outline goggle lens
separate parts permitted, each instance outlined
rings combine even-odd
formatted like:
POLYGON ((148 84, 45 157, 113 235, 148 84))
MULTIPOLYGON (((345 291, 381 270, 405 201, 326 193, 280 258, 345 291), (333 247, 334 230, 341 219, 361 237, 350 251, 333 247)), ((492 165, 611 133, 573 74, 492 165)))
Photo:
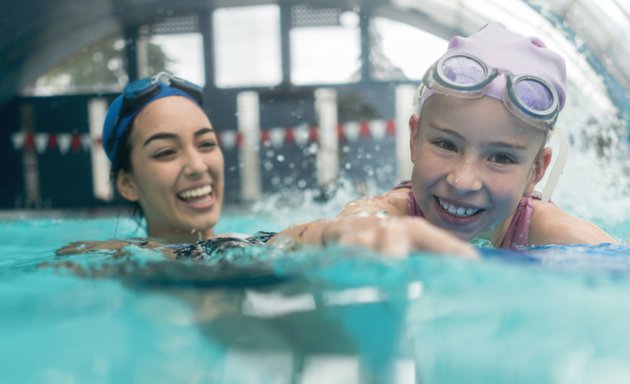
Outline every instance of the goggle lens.
POLYGON ((554 97, 548 87, 540 82, 532 79, 522 79, 514 84, 514 93, 517 99, 520 102, 530 110, 538 112, 547 112, 554 106, 554 97))
POLYGON ((468 57, 462 56, 453 56, 444 61, 440 69, 441 74, 445 80, 458 87, 465 88, 483 83, 487 76, 486 70, 482 64, 468 57))

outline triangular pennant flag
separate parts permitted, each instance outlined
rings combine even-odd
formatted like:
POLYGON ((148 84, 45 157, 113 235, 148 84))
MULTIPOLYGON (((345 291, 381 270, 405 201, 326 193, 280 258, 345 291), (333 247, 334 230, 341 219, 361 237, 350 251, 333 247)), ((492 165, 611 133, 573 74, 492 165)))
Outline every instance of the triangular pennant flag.
POLYGON ((360 129, 360 136, 365 139, 369 139, 371 137, 370 135, 370 131, 369 124, 367 121, 363 121, 359 123, 360 129))
POLYGON ((21 150, 24 144, 25 138, 25 134, 21 132, 18 132, 13 134, 11 138, 13 143, 14 148, 16 151, 21 150))
POLYGON ((285 131, 285 144, 288 145, 295 143, 295 137, 292 128, 287 128, 285 131))
POLYGON ((235 146, 237 138, 235 137, 237 136, 235 131, 229 130, 231 131, 225 131, 221 133, 221 139, 222 147, 227 150, 232 150, 235 146))
POLYGON ((37 133, 35 136, 35 147, 37 151, 38 155, 39 154, 43 153, 46 149, 48 144, 48 140, 49 134, 45 133, 37 133))
POLYGON ((57 148, 57 135, 51 134, 48 139, 48 148, 51 150, 53 150, 57 148))
POLYGON ((309 128, 307 124, 301 124, 293 128, 295 142, 300 146, 304 146, 308 141, 309 133, 309 128))
POLYGON ((78 152, 81 146, 81 140, 79 135, 75 133, 76 134, 72 134, 71 139, 71 148, 74 153, 78 152))
POLYGON ((339 143, 343 143, 345 139, 343 125, 339 124, 338 126, 337 124, 337 138, 339 143))
POLYGON ((360 133, 360 127, 358 123, 356 122, 348 122, 343 125, 343 129, 344 135, 347 140, 351 142, 355 142, 358 138, 360 133))
POLYGON ((24 150, 27 151, 33 151, 34 147, 34 136, 33 134, 29 134, 27 135, 26 135, 24 143, 24 150))
POLYGON ((270 143, 270 135, 269 130, 266 129, 261 131, 261 137, 260 139, 262 144, 265 145, 269 145, 270 143))
POLYGON ((81 145, 83 149, 83 150, 88 152, 92 150, 92 139, 90 134, 84 134, 82 135, 81 136, 81 145))
POLYGON ((71 135, 69 134, 59 134, 57 138, 57 142, 60 152, 60 153, 65 154, 67 153, 70 147, 71 135))
POLYGON ((315 143, 319 141, 319 130, 317 126, 311 126, 309 132, 309 136, 308 138, 311 143, 315 143))
POLYGON ((285 129, 283 128, 274 128, 270 129, 270 140, 273 147, 277 149, 281 147, 284 141, 285 133, 285 129))
POLYGON ((381 120, 374 120, 369 123, 369 125, 370 131, 373 138, 378 141, 382 140, 385 136, 386 132, 386 128, 385 121, 381 120))
POLYGON ((395 136, 396 132, 396 124, 394 120, 387 120, 386 125, 386 132, 389 137, 395 136))

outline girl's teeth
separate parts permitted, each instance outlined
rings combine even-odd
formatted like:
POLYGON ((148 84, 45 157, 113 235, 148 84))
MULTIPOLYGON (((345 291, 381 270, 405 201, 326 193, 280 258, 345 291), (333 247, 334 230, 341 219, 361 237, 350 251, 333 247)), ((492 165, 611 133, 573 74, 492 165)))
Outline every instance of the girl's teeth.
POLYGON ((179 198, 180 197, 184 199, 187 199, 204 196, 211 194, 213 190, 211 185, 193 189, 185 191, 179 194, 179 198))
POLYGON ((438 199, 439 204, 447 211, 452 215, 460 217, 466 217, 471 216, 477 213, 481 209, 470 208, 458 207, 452 204, 443 201, 438 199))

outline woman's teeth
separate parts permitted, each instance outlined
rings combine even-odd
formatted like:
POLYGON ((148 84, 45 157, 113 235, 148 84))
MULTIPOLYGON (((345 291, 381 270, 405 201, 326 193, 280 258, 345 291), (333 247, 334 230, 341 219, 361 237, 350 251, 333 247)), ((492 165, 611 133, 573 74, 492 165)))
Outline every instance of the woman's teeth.
POLYGON ((206 196, 211 194, 213 190, 211 185, 193 189, 185 191, 177 195, 181 198, 184 199, 189 199, 201 197, 206 196))
POLYGON ((445 202, 438 198, 438 201, 441 206, 453 216, 462 217, 468 217, 477 213, 482 209, 459 207, 449 203, 445 202))

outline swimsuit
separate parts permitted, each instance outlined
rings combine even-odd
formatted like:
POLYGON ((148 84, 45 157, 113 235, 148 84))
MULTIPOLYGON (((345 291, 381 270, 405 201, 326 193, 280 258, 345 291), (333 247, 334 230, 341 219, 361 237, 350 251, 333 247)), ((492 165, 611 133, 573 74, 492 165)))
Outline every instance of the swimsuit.
POLYGON ((222 255, 226 250, 240 248, 244 248, 254 246, 264 246, 269 239, 276 234, 273 232, 264 232, 260 231, 249 237, 244 238, 238 237, 217 237, 205 240, 202 240, 192 244, 183 244, 169 245, 175 250, 176 259, 201 260, 210 260, 222 255))
MULTIPOLYGON (((524 197, 519 201, 514 215, 506 233, 500 245, 500 248, 523 248, 528 246, 529 227, 533 210, 533 200, 538 197, 530 195, 524 197)), ((415 217, 424 217, 423 213, 416 201, 412 191, 410 182, 403 182, 394 189, 404 188, 408 188, 407 215, 415 217)))

